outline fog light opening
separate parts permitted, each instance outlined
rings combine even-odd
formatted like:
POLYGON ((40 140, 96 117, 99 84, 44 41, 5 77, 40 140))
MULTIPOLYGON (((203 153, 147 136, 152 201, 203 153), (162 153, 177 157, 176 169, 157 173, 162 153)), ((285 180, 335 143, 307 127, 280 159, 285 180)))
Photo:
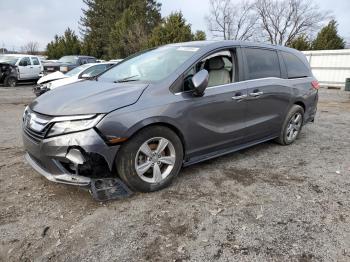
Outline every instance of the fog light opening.
POLYGON ((79 149, 75 148, 71 148, 73 149, 70 149, 66 156, 67 159, 77 166, 78 165, 84 164, 85 161, 86 163, 86 160, 82 153, 79 149))

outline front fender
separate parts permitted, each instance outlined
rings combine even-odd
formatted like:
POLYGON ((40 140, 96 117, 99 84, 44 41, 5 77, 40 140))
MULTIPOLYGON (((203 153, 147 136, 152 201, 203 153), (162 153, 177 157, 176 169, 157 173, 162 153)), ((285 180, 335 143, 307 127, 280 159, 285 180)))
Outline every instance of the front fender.
POLYGON ((167 116, 159 116, 159 108, 151 108, 153 109, 148 109, 130 112, 121 112, 115 111, 106 116, 96 127, 105 137, 111 137, 130 138, 136 133, 144 127, 157 124, 166 126, 170 128, 178 134, 186 147, 187 143, 181 131, 181 127, 177 121, 175 117, 174 118, 167 116))

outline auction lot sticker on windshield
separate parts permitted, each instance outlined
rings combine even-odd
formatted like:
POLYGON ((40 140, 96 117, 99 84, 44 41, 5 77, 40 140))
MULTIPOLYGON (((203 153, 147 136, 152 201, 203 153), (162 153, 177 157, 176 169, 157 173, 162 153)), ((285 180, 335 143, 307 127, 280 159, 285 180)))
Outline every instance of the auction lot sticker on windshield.
POLYGON ((195 52, 199 50, 199 48, 193 47, 181 47, 177 48, 178 51, 182 51, 195 52))

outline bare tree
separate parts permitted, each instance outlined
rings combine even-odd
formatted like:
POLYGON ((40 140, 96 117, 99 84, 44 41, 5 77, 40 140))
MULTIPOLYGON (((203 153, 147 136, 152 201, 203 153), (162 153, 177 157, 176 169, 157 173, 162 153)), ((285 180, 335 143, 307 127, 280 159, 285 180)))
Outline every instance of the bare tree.
POLYGON ((205 18, 207 22, 208 29, 214 37, 219 37, 229 41, 230 39, 237 40, 248 40, 252 38, 255 32, 255 30, 257 19, 256 15, 254 13, 254 6, 251 2, 247 1, 243 1, 239 4, 233 5, 232 0, 210 0, 210 13, 205 18))
POLYGON ((289 45, 293 39, 301 35, 312 35, 312 32, 320 28, 325 21, 330 17, 325 13, 320 11, 317 5, 314 4, 312 0, 256 0, 255 7, 256 14, 259 20, 259 25, 261 28, 262 36, 268 40, 271 44, 289 45))
POLYGON ((39 43, 37 42, 31 41, 29 42, 23 46, 21 48, 21 52, 32 55, 34 55, 38 53, 39 43))

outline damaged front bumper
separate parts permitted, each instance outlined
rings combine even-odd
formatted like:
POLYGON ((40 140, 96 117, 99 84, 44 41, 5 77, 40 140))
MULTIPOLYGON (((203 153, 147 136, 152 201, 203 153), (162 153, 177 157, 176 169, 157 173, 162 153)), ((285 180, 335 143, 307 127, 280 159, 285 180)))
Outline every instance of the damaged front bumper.
POLYGON ((49 88, 48 88, 44 85, 39 84, 33 87, 33 93, 38 97, 43 94, 50 90, 49 88))
POLYGON ((120 146, 108 146, 94 128, 75 133, 48 138, 41 139, 29 132, 24 126, 22 135, 24 147, 26 153, 25 157, 28 163, 39 173, 51 181, 65 184, 81 186, 89 186, 92 178, 112 177, 111 173, 115 156, 120 146))
POLYGON ((33 169, 50 181, 58 183, 60 183, 72 185, 85 186, 89 186, 91 182, 91 178, 82 176, 69 174, 69 173, 62 170, 62 174, 54 175, 45 170, 43 166, 42 166, 28 153, 26 153, 25 156, 26 161, 33 167, 33 169))

